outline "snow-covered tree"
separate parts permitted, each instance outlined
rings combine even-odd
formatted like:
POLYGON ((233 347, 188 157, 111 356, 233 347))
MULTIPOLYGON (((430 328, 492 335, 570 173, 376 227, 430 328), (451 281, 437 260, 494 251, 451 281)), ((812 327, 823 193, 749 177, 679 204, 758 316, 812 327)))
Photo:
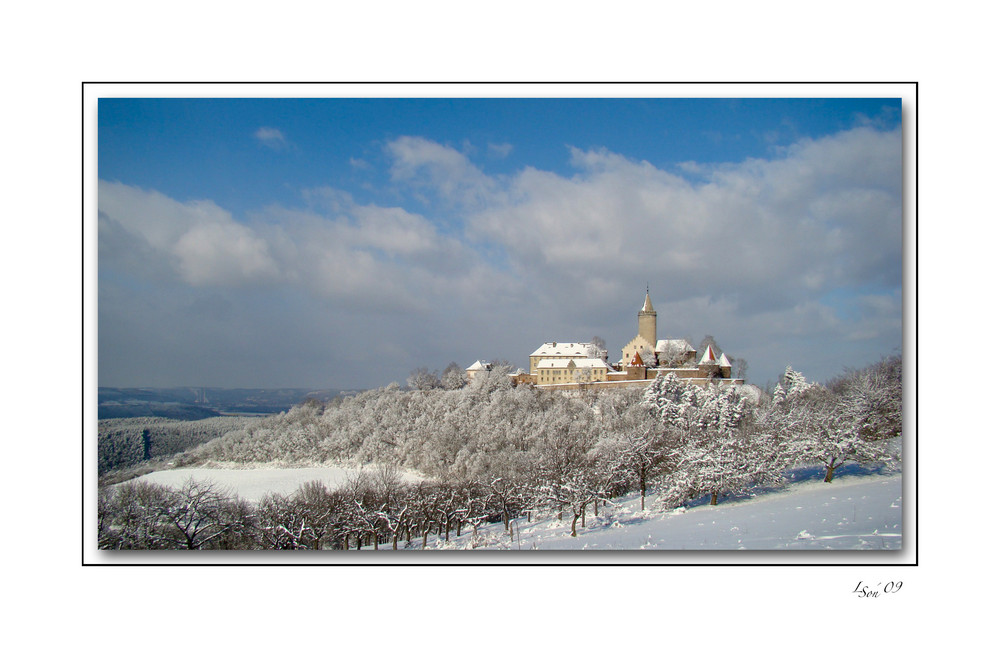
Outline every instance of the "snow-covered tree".
POLYGON ((620 415, 606 418, 606 430, 594 451, 606 457, 605 465, 620 475, 622 479, 637 485, 639 489, 641 510, 645 508, 645 500, 648 484, 654 479, 661 468, 665 455, 668 450, 666 433, 656 411, 647 401, 635 402, 620 415))
POLYGON ((889 440, 901 433, 901 386, 873 369, 858 373, 849 380, 844 394, 839 396, 826 388, 816 384, 791 389, 782 401, 772 405, 775 410, 769 422, 770 426, 778 426, 783 430, 789 463, 803 464, 820 463, 826 468, 825 482, 832 482, 836 470, 848 462, 867 464, 887 463, 894 459, 889 440))
POLYGON ((147 550, 172 548, 162 514, 169 495, 169 488, 141 481, 132 481, 103 490, 104 495, 100 501, 100 508, 98 547, 102 549, 126 549, 147 550))
POLYGON ((702 387, 681 381, 673 376, 662 376, 647 389, 646 401, 654 410, 668 435, 664 441, 666 447, 663 455, 668 467, 660 499, 667 505, 675 505, 701 494, 710 494, 712 504, 716 504, 719 495, 737 492, 749 486, 770 480, 774 473, 774 458, 753 422, 754 401, 746 391, 732 386, 709 385, 702 387))
POLYGON ((851 376, 847 382, 846 403, 854 425, 859 429, 859 433, 863 438, 873 441, 888 439, 902 435, 902 360, 900 356, 893 356, 851 376))
POLYGON ((803 374, 794 370, 791 366, 788 366, 785 371, 780 380, 779 385, 782 389, 784 396, 792 396, 813 386, 816 383, 809 383, 803 374))
POLYGON ((300 485, 291 498, 291 502, 301 521, 299 539, 300 543, 306 545, 309 549, 318 550, 322 548, 325 541, 340 530, 338 511, 342 508, 335 493, 330 491, 321 481, 314 480, 300 485))
POLYGON ((658 354, 657 359, 659 366, 664 367, 678 367, 684 365, 688 358, 688 348, 691 344, 685 339, 679 340, 670 340, 658 354))
POLYGON ((648 367, 655 367, 657 364, 656 356, 655 352, 651 349, 647 348, 642 348, 639 352, 640 360, 648 367))
POLYGON ((267 493, 258 502, 256 511, 260 548, 267 550, 294 550, 309 548, 304 539, 305 533, 305 525, 296 507, 288 496, 278 493, 267 493))
POLYGON ((424 367, 420 367, 413 370, 407 380, 407 385, 412 389, 421 391, 435 389, 441 387, 441 382, 436 372, 433 372, 424 367))
POLYGON ((604 339, 598 336, 594 336, 591 341, 590 346, 588 349, 588 358, 595 359, 600 359, 606 361, 608 356, 607 345, 604 339))
POLYGON ((450 390, 460 389, 466 385, 467 379, 466 373, 456 362, 451 362, 442 372, 440 381, 442 388, 450 390))

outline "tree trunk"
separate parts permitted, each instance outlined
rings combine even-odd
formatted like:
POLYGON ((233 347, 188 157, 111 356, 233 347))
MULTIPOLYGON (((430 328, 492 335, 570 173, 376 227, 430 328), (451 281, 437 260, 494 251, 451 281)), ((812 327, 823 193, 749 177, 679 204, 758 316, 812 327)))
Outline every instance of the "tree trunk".
POLYGON ((372 534, 373 546, 373 550, 378 550, 378 536, 377 532, 372 534))
POLYGON ((717 505, 717 492, 712 491, 714 492, 711 493, 711 498, 710 505, 717 505))
POLYGON ((574 512, 571 528, 571 534, 572 538, 577 536, 576 530, 576 526, 577 520, 579 516, 574 512))
POLYGON ((646 493, 646 472, 644 469, 640 471, 640 480, 641 502, 641 510, 644 510, 645 497, 646 493))
POLYGON ((825 482, 832 482, 834 475, 835 466, 831 463, 827 467, 826 475, 824 481, 825 482))

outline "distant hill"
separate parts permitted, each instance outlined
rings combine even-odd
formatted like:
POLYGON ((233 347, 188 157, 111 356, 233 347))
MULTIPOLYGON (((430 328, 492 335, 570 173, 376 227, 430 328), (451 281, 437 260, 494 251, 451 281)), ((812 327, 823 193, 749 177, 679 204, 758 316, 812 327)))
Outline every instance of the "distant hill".
POLYGON ((191 387, 169 388, 118 388, 100 387, 98 391, 98 418, 163 417, 178 420, 198 420, 226 414, 271 414, 284 411, 309 399, 326 401, 347 392, 343 390, 318 390, 302 388, 268 389, 230 389, 191 387))

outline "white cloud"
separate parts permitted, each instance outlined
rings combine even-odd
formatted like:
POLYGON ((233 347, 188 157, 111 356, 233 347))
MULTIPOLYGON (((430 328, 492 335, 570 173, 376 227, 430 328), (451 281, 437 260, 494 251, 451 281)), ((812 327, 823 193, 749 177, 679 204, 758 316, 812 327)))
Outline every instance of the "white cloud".
POLYGON ((187 283, 198 286, 227 285, 279 279, 281 272, 271 255, 267 242, 249 227, 233 220, 230 214, 210 201, 179 202, 155 191, 146 191, 119 183, 103 181, 99 182, 98 200, 99 209, 107 222, 101 233, 100 250, 113 256, 102 256, 102 261, 114 262, 113 252, 116 248, 108 237, 114 232, 141 242, 150 253, 142 259, 143 263, 161 263, 172 268, 187 283))
POLYGON ((418 189, 433 189, 440 198, 451 204, 471 208, 479 207, 489 201, 496 188, 496 181, 486 175, 468 160, 467 156, 453 148, 420 137, 404 136, 387 143, 386 150, 391 159, 390 175, 393 181, 418 189))
POLYGON ((474 295, 476 287, 469 284, 470 278, 493 274, 462 240, 440 233, 428 219, 400 208, 357 204, 347 192, 330 188, 311 189, 302 195, 317 211, 306 211, 272 207, 249 223, 239 223, 225 210, 209 201, 178 202, 160 193, 100 180, 99 193, 101 262, 105 267, 143 276, 142 267, 157 267, 172 272, 176 279, 192 287, 282 285, 289 289, 306 291, 334 302, 343 301, 359 308, 388 303, 403 309, 427 310, 427 300, 474 295))
POLYGON ((263 145, 275 150, 280 150, 288 147, 288 143, 283 133, 279 129, 268 127, 261 127, 254 133, 254 137, 263 145))
MULTIPOLYGON (((528 167, 509 177, 488 176, 457 149, 418 137, 400 137, 386 144, 393 187, 423 194, 433 207, 425 215, 391 204, 360 204, 343 189, 323 187, 301 192, 307 208, 271 207, 249 221, 239 220, 211 201, 179 202, 156 192, 100 181, 100 263, 151 282, 172 272, 178 291, 227 286, 244 289, 225 293, 248 326, 258 328, 248 294, 264 301, 262 286, 279 286, 285 317, 260 315, 276 331, 285 326, 330 333, 328 357, 361 364, 337 372, 369 372, 363 386, 403 377, 414 366, 440 367, 478 357, 505 357, 519 363, 541 340, 604 337, 613 348, 634 335, 635 315, 647 280, 660 314, 660 335, 690 337, 694 343, 710 332, 730 355, 750 360, 752 378, 762 383, 791 363, 814 379, 825 379, 844 366, 865 364, 864 358, 892 352, 900 337, 901 235, 901 135, 861 126, 825 139, 798 141, 772 160, 750 159, 735 165, 686 165, 694 180, 608 150, 567 149, 575 174, 568 176, 528 167), (446 232, 435 225, 443 206, 454 213, 446 232), (835 292, 846 305, 834 307, 826 297, 835 292)), ((246 334, 259 344, 272 330, 246 334)), ((228 343, 221 332, 214 333, 219 344, 228 343)))
POLYGON ((506 158, 513 150, 513 145, 509 143, 500 143, 502 144, 489 143, 488 148, 490 155, 497 158, 506 158))
POLYGON ((813 294, 874 279, 889 285, 899 282, 901 267, 900 139, 898 131, 889 133, 860 129, 817 141, 807 140, 788 148, 784 156, 774 161, 756 160, 713 168, 704 182, 692 182, 642 161, 634 161, 605 150, 570 150, 571 162, 580 172, 572 178, 528 168, 513 178, 506 198, 470 217, 471 231, 478 237, 503 244, 520 269, 549 281, 586 276, 599 267, 602 275, 616 277, 619 284, 644 284, 647 277, 680 299, 698 295, 736 295, 744 304, 762 300, 791 303, 813 294))

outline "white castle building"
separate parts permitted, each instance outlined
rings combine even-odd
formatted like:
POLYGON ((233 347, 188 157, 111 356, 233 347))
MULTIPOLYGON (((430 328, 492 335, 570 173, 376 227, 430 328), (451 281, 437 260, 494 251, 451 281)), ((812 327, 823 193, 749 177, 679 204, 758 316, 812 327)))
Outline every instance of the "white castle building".
POLYGON ((622 348, 621 360, 617 367, 609 365, 606 360, 607 352, 591 343, 579 342, 551 342, 543 344, 529 356, 529 372, 515 377, 519 381, 542 387, 555 387, 563 385, 586 385, 602 383, 622 383, 621 385, 651 382, 660 373, 672 373, 685 380, 702 383, 714 380, 742 385, 743 379, 731 377, 731 363, 724 353, 717 354, 710 345, 695 364, 696 351, 686 339, 657 339, 657 314, 654 309, 647 289, 644 303, 638 314, 638 334, 622 348))

